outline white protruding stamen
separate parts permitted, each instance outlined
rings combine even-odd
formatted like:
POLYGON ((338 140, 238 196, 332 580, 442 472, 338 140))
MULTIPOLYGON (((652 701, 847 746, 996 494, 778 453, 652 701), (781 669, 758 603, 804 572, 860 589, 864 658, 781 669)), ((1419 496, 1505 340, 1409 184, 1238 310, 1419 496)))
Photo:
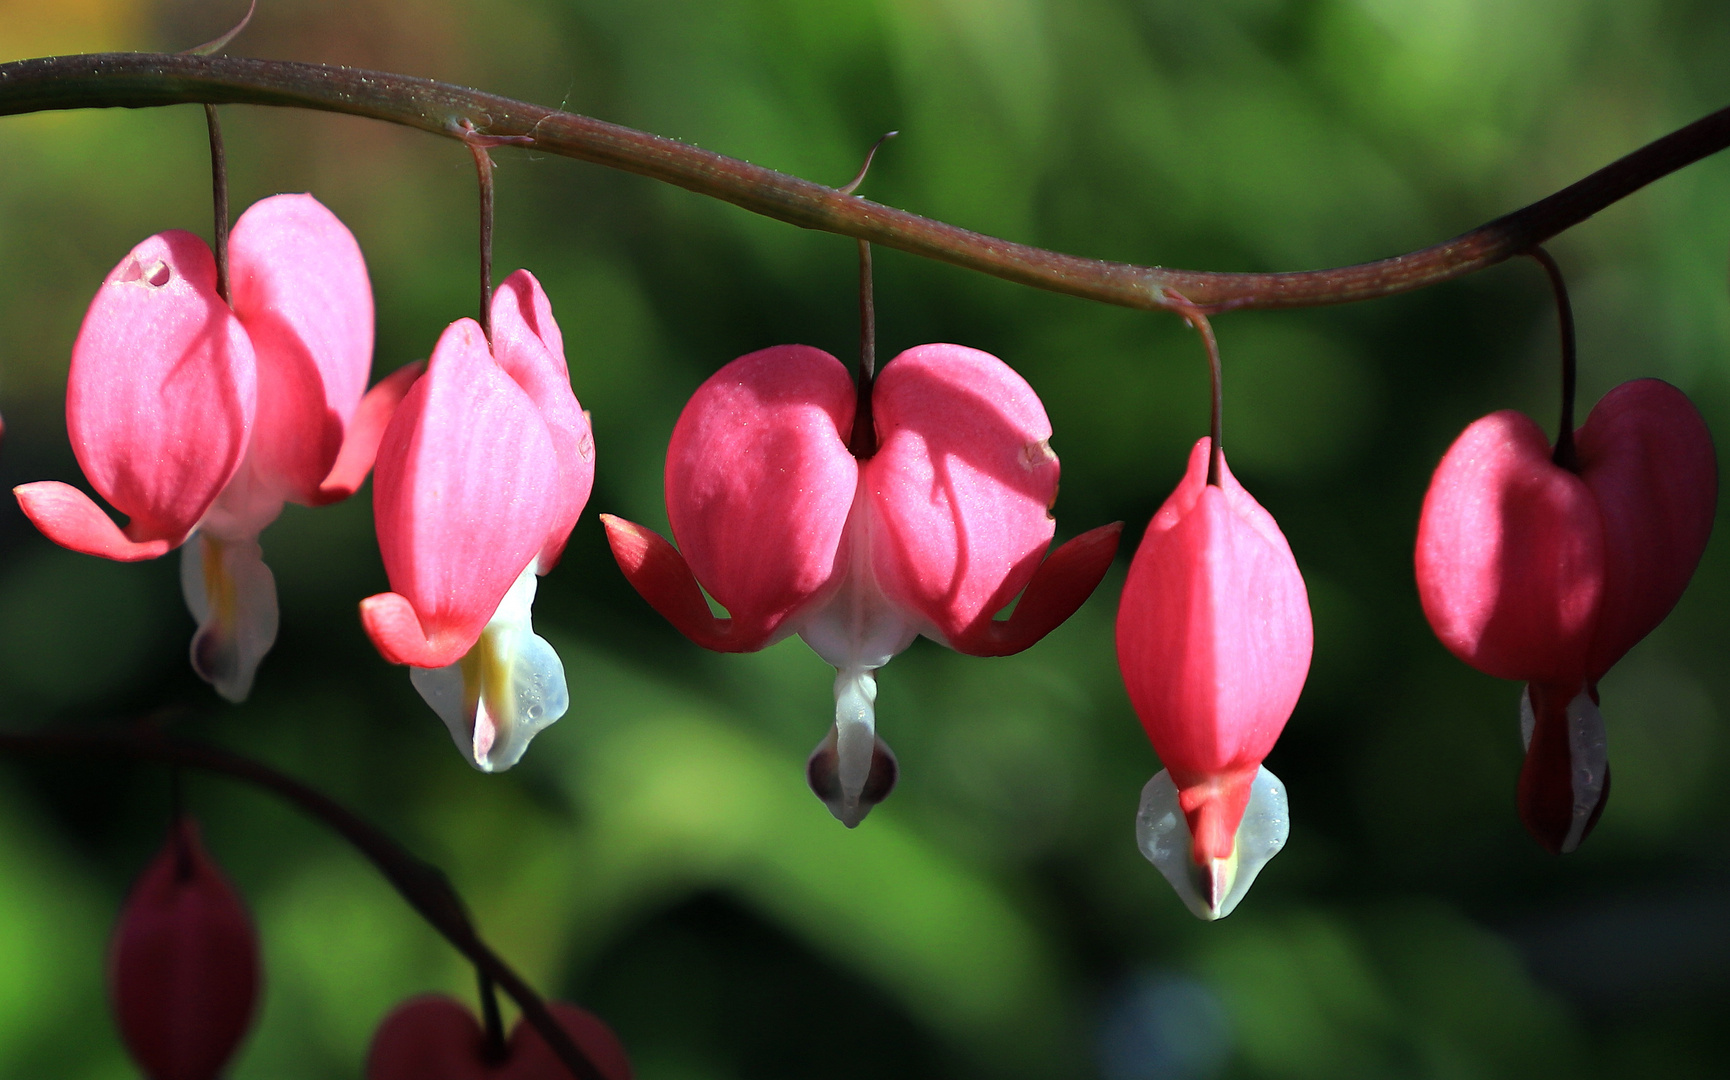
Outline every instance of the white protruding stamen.
POLYGON ((849 668, 838 673, 835 683, 837 750, 837 772, 845 808, 856 807, 869 777, 875 748, 874 707, 877 691, 873 670, 864 668, 849 668))

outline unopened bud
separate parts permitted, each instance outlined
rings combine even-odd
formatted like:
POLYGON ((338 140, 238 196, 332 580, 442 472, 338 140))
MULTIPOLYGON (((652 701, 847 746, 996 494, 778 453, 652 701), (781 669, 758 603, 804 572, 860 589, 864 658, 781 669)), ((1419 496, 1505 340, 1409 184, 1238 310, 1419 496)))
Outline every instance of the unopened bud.
MULTIPOLYGON (((569 1080, 571 1073, 533 1026, 520 1020, 511 1033, 502 1061, 489 1059, 484 1031, 472 1012, 456 1000, 442 995, 423 995, 402 1003, 386 1017, 375 1033, 366 1062, 365 1080, 569 1080)), ((605 1023, 584 1009, 560 1002, 548 1002, 547 1009, 604 1080, 632 1080, 632 1069, 622 1043, 605 1023)))
POLYGON ((230 1060, 252 1021, 260 979, 258 946, 254 928, 239 896, 202 848, 195 821, 184 815, 175 822, 166 845, 145 870, 130 894, 117 927, 110 952, 110 989, 117 1022, 126 1047, 150 1080, 213 1080, 230 1060))

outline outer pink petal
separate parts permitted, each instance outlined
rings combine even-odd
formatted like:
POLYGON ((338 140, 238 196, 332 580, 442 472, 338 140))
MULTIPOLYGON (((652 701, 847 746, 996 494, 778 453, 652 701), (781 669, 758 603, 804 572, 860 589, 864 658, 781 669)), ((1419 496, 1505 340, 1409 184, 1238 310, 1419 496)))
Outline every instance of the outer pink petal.
POLYGON ((762 350, 734 360, 701 385, 678 419, 669 447, 665 488, 672 531, 696 579, 729 611, 740 638, 768 641, 789 616, 826 593, 841 571, 839 545, 857 487, 858 465, 845 446, 854 408, 854 388, 846 369, 833 357, 812 347, 789 345, 762 350))
POLYGON ((374 486, 375 523, 385 567, 394 592, 410 608, 422 640, 413 640, 400 603, 375 598, 367 603, 393 617, 366 616, 369 633, 385 656, 429 668, 453 663, 471 648, 512 583, 541 549, 556 512, 561 477, 551 438, 530 398, 494 362, 478 324, 465 318, 452 324, 438 342, 427 371, 404 398, 380 444, 374 486))
POLYGON ((160 557, 173 547, 168 540, 160 539, 138 542, 130 541, 116 524, 83 491, 57 481, 44 481, 15 487, 14 493, 28 519, 48 538, 70 550, 120 561, 136 561, 160 557))
POLYGON ((1421 512, 1415 558, 1416 574, 1423 609, 1440 641, 1463 661, 1488 674, 1503 678, 1560 683, 1581 681, 1604 587, 1604 538, 1596 501, 1582 479, 1550 462, 1550 446, 1535 423, 1518 412, 1502 411, 1473 422, 1458 438, 1436 470, 1421 512))
POLYGON ((1309 667, 1313 642, 1307 592, 1291 551, 1269 515, 1245 492, 1226 468, 1219 488, 1205 484, 1210 440, 1203 438, 1194 448, 1186 476, 1153 519, 1131 565, 1117 619, 1118 657, 1129 696, 1159 756, 1171 774, 1190 819, 1197 861, 1227 856, 1257 764, 1269 753, 1298 699, 1309 667))
POLYGON ((1597 500, 1603 519, 1606 569, 1596 632, 1592 640, 1587 675, 1594 682, 1668 614, 1683 593, 1709 538, 1715 512, 1717 489, 1715 451, 1703 418, 1680 390, 1655 378, 1622 383, 1600 400, 1576 435, 1582 479, 1597 500))
POLYGON ((1048 443, 1052 431, 1041 403, 1026 381, 996 357, 964 346, 938 344, 911 348, 886 365, 874 388, 873 405, 880 450, 866 465, 865 483, 882 529, 873 540, 874 567, 880 587, 894 602, 930 621, 948 642, 956 642, 994 616, 1028 584, 1055 531, 1049 510, 1057 493, 1059 465, 1048 443))
POLYGON ((674 547, 651 530, 612 515, 602 514, 600 518, 619 568, 648 603, 698 646, 721 652, 749 652, 766 646, 770 630, 759 626, 751 628, 732 618, 717 618, 711 611, 685 560, 674 547), (744 636, 748 629, 754 631, 754 636, 744 636))
POLYGON ((214 260, 202 241, 187 232, 173 231, 155 235, 137 246, 107 277, 88 310, 73 349, 67 395, 68 431, 79 463, 94 489, 131 520, 124 532, 133 541, 179 544, 198 522, 240 465, 251 432, 256 396, 253 353, 245 331, 215 292, 214 260))
POLYGON ((365 390, 373 349, 373 304, 365 263, 353 236, 332 213, 308 194, 283 194, 254 203, 237 221, 230 239, 232 305, 251 337, 258 363, 258 407, 251 466, 286 498, 308 505, 320 502, 320 485, 332 469, 344 441, 345 429, 365 390))
POLYGON ((402 399, 426 369, 426 361, 417 361, 399 367, 367 391, 355 412, 334 465, 321 483, 313 505, 324 505, 346 499, 358 489, 372 468, 384 433, 402 399))
POLYGON ((497 362, 528 394, 538 407, 551 435, 561 470, 560 501, 555 523, 542 550, 539 571, 544 574, 554 566, 592 490, 595 462, 595 448, 589 421, 573 393, 562 347, 562 337, 544 292, 529 271, 519 270, 506 279, 494 294, 491 311, 494 355, 497 362))

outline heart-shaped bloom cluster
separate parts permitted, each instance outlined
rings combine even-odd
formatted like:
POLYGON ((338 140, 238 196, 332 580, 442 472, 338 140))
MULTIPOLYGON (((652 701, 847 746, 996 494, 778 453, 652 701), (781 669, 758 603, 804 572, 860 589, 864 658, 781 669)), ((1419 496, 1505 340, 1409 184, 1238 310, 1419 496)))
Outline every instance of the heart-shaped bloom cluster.
POLYGON ((618 564, 643 597, 693 642, 716 651, 753 651, 796 632, 837 671, 835 725, 811 759, 811 785, 839 819, 853 827, 893 783, 894 759, 874 733, 875 671, 922 634, 971 656, 1002 656, 1027 648, 1067 618, 1095 588, 1114 556, 1120 524, 1078 535, 1041 562, 1053 537, 1059 467, 1044 409, 1028 384, 998 358, 963 346, 936 344, 909 349, 884 366, 870 391, 877 449, 862 459, 849 449, 858 392, 844 365, 825 352, 805 346, 779 346, 740 357, 706 380, 684 408, 670 441, 665 478, 667 508, 678 550, 651 531, 613 516, 602 516, 618 564), (727 618, 712 614, 702 588, 728 611, 727 618), (994 617, 1026 589, 1011 617, 994 617))
POLYGON ((476 769, 497 772, 515 764, 534 735, 563 714, 569 702, 562 665, 548 642, 533 633, 529 615, 538 576, 552 570, 589 495, 594 473, 594 446, 588 421, 571 390, 560 333, 543 290, 528 271, 518 271, 502 283, 491 300, 492 343, 472 319, 457 320, 442 334, 424 375, 404 397, 380 443, 374 489, 375 526, 392 592, 369 597, 360 607, 365 629, 386 660, 412 666, 411 679, 476 769))
POLYGON ((1138 841, 1145 856, 1156 865, 1196 915, 1215 920, 1233 911, 1265 863, 1285 844, 1289 825, 1285 788, 1262 764, 1289 719, 1307 676, 1314 641, 1307 592, 1288 544, 1272 517, 1234 479, 1221 454, 1217 484, 1207 483, 1211 440, 1203 437, 1192 452, 1186 475, 1154 516, 1131 564, 1117 618, 1117 655, 1131 702, 1165 768, 1145 786, 1138 818, 1138 841))
POLYGON ((1681 391, 1657 379, 1643 379, 1622 384, 1603 397, 1574 435, 1577 470, 1558 465, 1538 424, 1520 413, 1501 410, 1472 423, 1456 440, 1434 473, 1423 507, 1415 555, 1417 585, 1425 614, 1440 641, 1459 658, 1489 676, 1526 681, 1521 724, 1528 750, 1519 785, 1520 814, 1530 832, 1551 852, 1571 852, 1594 826, 1609 791, 1605 730, 1597 705, 1597 682, 1629 649, 1659 624, 1679 600, 1705 548, 1715 511, 1717 480, 1715 453, 1703 419, 1681 391))
MULTIPOLYGON (((454 999, 438 995, 426 995, 405 1001, 383 1020, 373 1037, 364 1073, 366 1080, 567 1080, 572 1074, 533 1026, 519 1019, 497 1061, 488 1058, 485 1034, 472 1012, 454 999)), ((548 1008, 559 1025, 597 1069, 602 1080, 631 1080, 633 1071, 623 1045, 607 1025, 587 1010, 562 1002, 548 1002, 548 1008)))
POLYGON ((241 899, 203 849, 194 820, 184 816, 175 823, 166 844, 139 878, 126 902, 111 945, 109 983, 114 1011, 126 1048, 151 1080, 216 1080, 252 1023, 260 979, 258 941, 241 899))
POLYGON ((200 624, 191 649, 195 670, 229 700, 242 701, 277 630, 277 596, 257 538, 288 500, 313 507, 347 498, 364 479, 390 413, 415 373, 398 373, 364 396, 373 345, 373 307, 365 265, 351 233, 310 195, 279 195, 260 201, 239 218, 230 239, 232 305, 217 294, 215 260, 201 239, 182 231, 161 232, 138 245, 109 273, 88 310, 73 348, 67 395, 67 423, 74 453, 92 488, 129 519, 123 530, 80 489, 55 481, 26 484, 14 490, 25 513, 48 538, 75 551, 125 561, 155 558, 184 543, 182 578, 188 604, 200 624))

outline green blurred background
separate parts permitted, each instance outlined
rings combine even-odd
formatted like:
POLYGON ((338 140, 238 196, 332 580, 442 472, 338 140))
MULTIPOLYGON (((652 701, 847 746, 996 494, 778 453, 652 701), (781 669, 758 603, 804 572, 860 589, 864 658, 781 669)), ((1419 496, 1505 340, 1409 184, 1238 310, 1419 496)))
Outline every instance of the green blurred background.
MULTIPOLYGON (((1223 316, 1228 447, 1238 476, 1282 524, 1311 588, 1318 646, 1305 696, 1268 765, 1290 785, 1292 841, 1225 923, 1197 923, 1133 846, 1138 789, 1158 767, 1117 681, 1110 628, 1125 559, 1077 617, 1025 655, 982 662, 921 641, 881 673, 880 729, 902 760, 902 786, 857 832, 845 831, 804 788, 802 763, 830 718, 830 671, 796 639, 749 657, 704 654, 646 609, 611 564, 593 510, 665 527, 659 477, 670 427, 690 390, 735 354, 789 341, 854 355, 854 246, 636 178, 532 152, 499 151, 499 273, 528 265, 549 291, 600 449, 597 488, 562 565, 542 583, 536 622, 567 663, 573 707, 509 775, 473 773, 410 686, 365 640, 354 605, 384 586, 365 495, 328 510, 290 509, 263 537, 282 595, 282 634, 246 706, 226 707, 190 674, 175 558, 125 567, 55 549, 9 505, 0 516, 0 705, 7 728, 64 728, 172 709, 182 730, 245 749, 330 791, 451 872, 491 939, 547 991, 587 1004, 617 1027, 645 1080, 799 1077, 1214 1078, 1722 1076, 1730 1039, 1730 842, 1724 829, 1730 540, 1722 526, 1678 611, 1603 682, 1616 791, 1593 839, 1566 860, 1542 853, 1515 820, 1516 687, 1470 672, 1430 638, 1410 583, 1410 550, 1427 473, 1465 422, 1513 406, 1554 427, 1555 325, 1542 273, 1525 260, 1416 295, 1347 308, 1223 316)), ((845 181, 877 134, 898 127, 863 191, 874 199, 1013 239, 1104 258, 1218 269, 1296 269, 1359 261, 1434 242, 1536 198, 1730 99, 1730 7, 1714 0, 459 0, 267 0, 231 53, 359 65, 439 78, 634 125, 819 181, 845 181)), ((6 118, 0 167, 0 471, 5 483, 76 478, 61 411, 67 352, 95 284, 134 242, 169 226, 210 232, 203 117, 191 107, 6 118)), ((1176 319, 1065 299, 879 250, 880 356, 926 341, 959 341, 1001 355, 1044 396, 1065 468, 1058 537, 1124 518, 1127 553, 1177 477, 1208 410, 1200 347, 1176 319)), ((223 780, 191 776, 187 797, 258 917, 269 970, 261 1021, 232 1072, 236 1078, 356 1077, 371 1029, 397 999, 436 988, 471 997, 468 972, 350 850, 276 801, 223 780)), ((106 1015, 101 973, 107 930, 131 878, 161 841, 169 795, 162 769, 84 761, 0 762, 0 1077, 130 1076, 106 1015)), ((353 228, 367 256, 379 307, 375 376, 420 356, 475 302, 473 168, 458 144, 351 118, 225 107, 235 213, 269 192, 311 190, 353 228)), ((1583 408, 1621 379, 1655 374, 1687 389, 1719 433, 1730 431, 1730 158, 1668 178, 1554 242, 1580 314, 1583 408)), ((0 56, 192 46, 226 29, 242 5, 188 0, 0 0, 0 56)))

